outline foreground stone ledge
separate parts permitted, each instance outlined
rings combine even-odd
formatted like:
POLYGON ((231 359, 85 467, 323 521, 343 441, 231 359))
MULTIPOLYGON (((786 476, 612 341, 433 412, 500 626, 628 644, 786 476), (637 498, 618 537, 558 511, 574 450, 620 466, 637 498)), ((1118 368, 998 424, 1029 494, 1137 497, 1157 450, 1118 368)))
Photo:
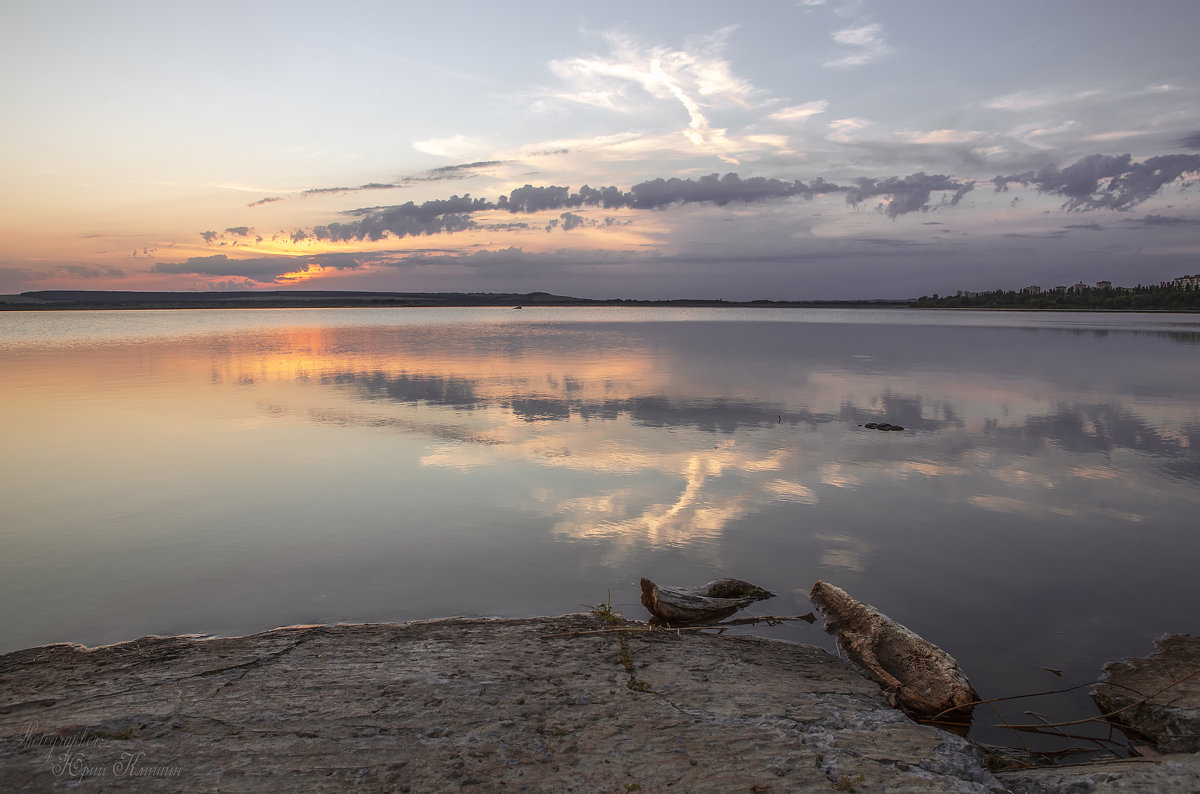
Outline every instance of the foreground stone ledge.
POLYGON ((1113 721, 1129 728, 1135 738, 1150 739, 1159 753, 1200 752, 1200 637, 1169 633, 1155 642, 1156 652, 1148 657, 1126 659, 1106 664, 1100 682, 1092 690, 1093 698, 1103 713, 1114 713, 1113 721))
POLYGON ((1047 767, 999 773, 997 776, 1005 787, 1014 794, 1060 794, 1064 792, 1076 792, 1092 794, 1116 794, 1130 792, 1143 792, 1147 794, 1166 794, 1200 792, 1200 754, 1181 754, 1146 758, 1134 758, 1058 767, 1047 767))
POLYGON ((603 628, 593 615, 532 619, 449 619, 417 623, 291 627, 241 638, 151 637, 90 650, 76 645, 50 645, 0 656, 0 776, 6 790, 52 790, 325 791, 363 783, 369 790, 584 791, 742 791, 893 791, 980 792, 1001 790, 969 743, 930 727, 917 725, 886 704, 875 685, 823 649, 755 638, 654 632, 621 639, 615 633, 547 636, 603 628))

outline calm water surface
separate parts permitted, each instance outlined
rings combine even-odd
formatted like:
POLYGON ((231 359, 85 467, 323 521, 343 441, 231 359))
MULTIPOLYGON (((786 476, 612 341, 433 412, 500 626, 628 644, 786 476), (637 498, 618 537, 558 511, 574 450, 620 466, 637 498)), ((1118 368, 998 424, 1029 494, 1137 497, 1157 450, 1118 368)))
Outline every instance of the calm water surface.
MULTIPOLYGON (((405 620, 461 614, 514 616, 567 613, 610 597, 627 616, 644 617, 636 583, 644 575, 666 584, 699 584, 724 574, 749 579, 779 594, 756 613, 794 616, 811 610, 805 594, 818 578, 837 583, 953 653, 985 697, 1034 692, 1092 680, 1106 660, 1150 652, 1152 639, 1167 631, 1200 633, 1200 318, 1194 315, 1046 314, 880 310, 536 309, 532 308, 0 313, 3 417, 0 652, 51 642, 109 643, 153 633, 251 633, 284 624, 405 620), (904 425, 901 433, 863 429, 871 421, 904 425)), ((1092 708, 1082 692, 1004 708, 1014 721, 1029 707, 1053 720, 1092 708)), ((755 632, 833 648, 820 626, 796 623, 755 632)), ((988 732, 990 714, 977 715, 977 736, 1012 744, 988 732)))

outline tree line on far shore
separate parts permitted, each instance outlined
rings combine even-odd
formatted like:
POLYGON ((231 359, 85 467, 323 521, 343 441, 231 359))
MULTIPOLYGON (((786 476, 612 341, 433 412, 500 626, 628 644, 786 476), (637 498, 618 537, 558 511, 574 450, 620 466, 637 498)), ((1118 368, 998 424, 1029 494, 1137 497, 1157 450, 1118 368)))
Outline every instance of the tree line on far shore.
POLYGON ((1025 291, 1001 290, 942 296, 935 294, 918 298, 908 305, 917 308, 993 308, 1062 310, 1073 309, 1118 310, 1200 310, 1200 289, 1186 289, 1173 285, 1161 285, 1147 286, 1139 285, 1135 287, 1084 287, 1061 291, 1055 290, 1036 293, 1025 291))

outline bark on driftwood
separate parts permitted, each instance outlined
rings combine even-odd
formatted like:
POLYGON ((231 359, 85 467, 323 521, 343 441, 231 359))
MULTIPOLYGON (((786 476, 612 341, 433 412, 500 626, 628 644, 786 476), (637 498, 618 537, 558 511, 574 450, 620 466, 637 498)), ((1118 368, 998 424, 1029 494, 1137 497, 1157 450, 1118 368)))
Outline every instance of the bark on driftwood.
POLYGON ((642 603, 658 621, 673 626, 699 625, 714 623, 755 601, 770 598, 773 594, 760 587, 741 580, 729 578, 715 580, 697 588, 677 587, 660 587, 647 578, 641 578, 642 603))
POLYGON ((970 713, 964 706, 979 699, 968 679, 951 656, 869 605, 859 602, 835 585, 819 581, 812 588, 810 599, 825 615, 827 631, 836 635, 840 647, 847 656, 867 671, 882 687, 889 702, 916 717, 931 717, 951 709, 964 709, 953 716, 958 719, 970 713))

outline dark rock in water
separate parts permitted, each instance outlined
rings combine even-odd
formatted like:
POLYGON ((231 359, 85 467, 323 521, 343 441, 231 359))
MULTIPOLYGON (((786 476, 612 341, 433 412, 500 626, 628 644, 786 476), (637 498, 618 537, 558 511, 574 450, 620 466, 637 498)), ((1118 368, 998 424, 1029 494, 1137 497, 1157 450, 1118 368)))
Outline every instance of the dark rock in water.
POLYGON ((901 431, 905 428, 901 426, 888 423, 879 423, 871 422, 860 426, 869 429, 876 429, 882 431, 901 431))
POLYGON ((876 429, 883 431, 888 431, 894 428, 892 425, 887 423, 881 423, 876 426, 876 429))
POLYGON ((868 429, 876 429, 880 426, 876 423, 872 422, 864 425, 863 426, 868 429))
POLYGON ((1107 663, 1104 667, 1100 682, 1093 687, 1091 695, 1104 714, 1120 711, 1109 718, 1112 722, 1154 742, 1157 751, 1163 753, 1200 752, 1200 636, 1169 634, 1154 642, 1158 652, 1151 656, 1107 663))
POLYGON ((902 431, 905 429, 901 426, 895 425, 891 425, 888 429, 892 431, 902 431))

